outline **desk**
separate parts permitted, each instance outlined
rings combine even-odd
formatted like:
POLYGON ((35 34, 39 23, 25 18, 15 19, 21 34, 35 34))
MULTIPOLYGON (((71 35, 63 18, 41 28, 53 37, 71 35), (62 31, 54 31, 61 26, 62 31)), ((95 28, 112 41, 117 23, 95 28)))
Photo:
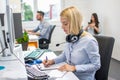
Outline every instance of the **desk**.
POLYGON ((0 71, 0 80, 27 80, 27 76, 25 67, 17 60, 13 60, 15 61, 0 61, 0 65, 5 66, 5 69, 1 70, 0 71))
MULTIPOLYGON (((8 61, 2 61, 1 59, 0 64, 0 65, 5 66, 5 69, 1 70, 0 71, 0 80, 27 80, 27 77, 26 70, 23 64, 19 63, 21 62, 17 60, 19 59, 16 59, 14 60, 9 61, 11 60, 8 61)), ((23 63, 24 58, 23 57, 21 44, 20 47, 19 45, 17 49, 14 50, 17 50, 13 52, 19 57, 19 58, 23 63), (19 52, 21 53, 18 53, 19 52)))
MULTIPOLYGON (((55 80, 80 80, 74 75, 75 74, 71 72, 67 72, 62 78, 58 78, 55 80)), ((46 55, 48 58, 48 59, 52 59, 58 57, 54 54, 56 53, 50 52, 46 52, 39 58, 42 60, 46 59, 46 55)), ((24 52, 27 53, 29 52, 24 52)), ((57 73, 56 72, 56 74, 57 74, 57 73)))
POLYGON ((39 37, 35 35, 29 35, 29 40, 28 47, 31 46, 35 46, 33 47, 38 48, 39 47, 38 42, 39 37))

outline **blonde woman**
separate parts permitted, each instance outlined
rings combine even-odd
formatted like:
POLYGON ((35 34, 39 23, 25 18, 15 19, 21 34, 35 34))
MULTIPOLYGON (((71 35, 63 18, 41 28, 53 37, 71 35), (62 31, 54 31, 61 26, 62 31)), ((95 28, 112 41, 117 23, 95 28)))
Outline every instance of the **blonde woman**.
POLYGON ((100 58, 98 44, 96 40, 93 36, 88 33, 84 31, 83 30, 81 26, 82 20, 82 16, 80 12, 79 12, 77 8, 73 7, 68 7, 61 12, 60 17, 62 25, 62 27, 64 31, 67 35, 66 38, 66 42, 67 40, 66 46, 63 52, 56 58, 55 59, 46 61, 44 59, 43 63, 46 67, 52 65, 52 64, 56 64, 62 62, 66 62, 66 64, 60 67, 59 66, 59 70, 64 71, 71 71, 81 80, 95 80, 95 75, 96 71, 100 68, 100 58))

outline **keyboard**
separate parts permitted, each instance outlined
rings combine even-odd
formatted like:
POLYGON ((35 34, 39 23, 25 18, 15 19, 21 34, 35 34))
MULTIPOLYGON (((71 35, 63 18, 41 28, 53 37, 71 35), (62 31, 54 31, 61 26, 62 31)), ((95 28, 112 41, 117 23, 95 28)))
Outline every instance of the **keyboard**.
POLYGON ((30 54, 25 57, 25 59, 32 58, 32 59, 36 59, 40 58, 45 51, 46 50, 39 49, 35 49, 37 50, 32 51, 30 54))
POLYGON ((39 70, 38 70, 32 66, 28 65, 26 65, 26 69, 28 76, 34 79, 38 79, 42 80, 43 79, 47 79, 49 77, 46 73, 39 70))

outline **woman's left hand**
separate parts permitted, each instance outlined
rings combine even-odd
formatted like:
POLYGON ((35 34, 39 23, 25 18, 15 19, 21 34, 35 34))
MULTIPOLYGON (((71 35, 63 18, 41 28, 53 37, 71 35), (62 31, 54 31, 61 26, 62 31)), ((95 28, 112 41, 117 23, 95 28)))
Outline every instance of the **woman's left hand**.
POLYGON ((75 71, 76 70, 75 66, 69 65, 70 64, 66 64, 62 66, 57 70, 64 71, 75 71))
POLYGON ((93 23, 89 24, 90 27, 93 28, 95 27, 95 23, 93 23))

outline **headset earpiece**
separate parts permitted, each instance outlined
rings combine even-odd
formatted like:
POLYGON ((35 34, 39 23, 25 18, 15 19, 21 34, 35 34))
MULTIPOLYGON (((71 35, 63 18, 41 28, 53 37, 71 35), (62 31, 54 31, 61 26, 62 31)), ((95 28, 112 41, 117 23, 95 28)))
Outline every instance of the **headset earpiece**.
POLYGON ((74 35, 70 34, 66 37, 66 41, 69 42, 73 42, 73 43, 77 41, 78 39, 77 35, 74 35))
POLYGON ((81 29, 78 35, 76 35, 70 34, 66 36, 66 41, 71 43, 72 42, 73 43, 78 41, 79 39, 79 38, 83 32, 83 28, 82 31, 81 29))

